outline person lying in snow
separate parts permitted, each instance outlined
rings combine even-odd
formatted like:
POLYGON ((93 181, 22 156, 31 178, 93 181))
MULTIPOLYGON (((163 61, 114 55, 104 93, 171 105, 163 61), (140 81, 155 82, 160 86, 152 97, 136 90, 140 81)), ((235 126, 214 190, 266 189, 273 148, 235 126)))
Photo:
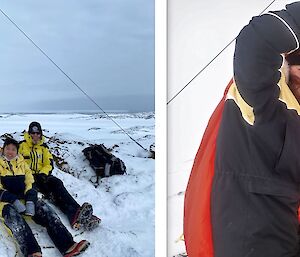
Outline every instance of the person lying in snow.
POLYGON ((51 207, 46 204, 43 200, 37 198, 37 193, 32 187, 34 180, 30 169, 21 155, 18 155, 18 149, 19 145, 17 141, 8 137, 3 144, 3 153, 0 159, 0 176, 1 180, 0 189, 0 203, 1 219, 9 230, 19 246, 22 253, 25 257, 38 257, 42 256, 41 248, 35 238, 30 228, 22 215, 31 216, 33 221, 46 228, 49 235, 55 245, 62 255, 66 257, 74 256, 83 252, 89 245, 89 241, 83 240, 78 243, 74 242, 73 237, 62 223, 58 216, 51 207))
POLYGON ((224 97, 212 115, 195 159, 185 196, 184 235, 188 257, 300 257, 298 210, 300 198, 300 159, 299 155, 300 137, 300 61, 299 51, 300 31, 300 1, 286 6, 285 10, 272 12, 253 18, 248 25, 243 28, 236 40, 234 59, 234 79, 225 92, 224 97), (285 57, 287 62, 287 74, 283 73, 285 57))
POLYGON ((86 230, 92 230, 98 226, 101 220, 93 214, 93 209, 90 203, 84 203, 81 207, 69 193, 60 179, 52 175, 51 172, 53 169, 53 157, 44 141, 44 137, 42 133, 42 129, 40 123, 36 122, 31 122, 29 126, 28 133, 25 131, 24 138, 25 140, 20 142, 19 153, 23 156, 33 173, 36 189, 44 194, 46 198, 53 200, 54 204, 58 206, 67 217, 73 229, 78 229, 82 228, 86 230))

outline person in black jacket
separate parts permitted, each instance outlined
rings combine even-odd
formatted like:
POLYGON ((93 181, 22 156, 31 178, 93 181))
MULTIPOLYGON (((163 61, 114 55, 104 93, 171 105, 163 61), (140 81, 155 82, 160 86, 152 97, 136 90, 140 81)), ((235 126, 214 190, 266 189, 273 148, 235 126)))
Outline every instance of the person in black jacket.
POLYGON ((286 10, 271 12, 252 19, 248 25, 244 27, 237 37, 234 58, 234 82, 229 90, 223 113, 217 141, 215 168, 211 199, 212 207, 212 220, 214 251, 214 257, 288 257, 299 256, 299 243, 298 232, 299 228, 298 211, 300 196, 300 116, 299 71, 299 62, 291 62, 298 58, 296 52, 299 48, 300 32, 300 1, 286 6, 286 10), (283 70, 286 54, 288 63, 289 79, 283 70))
MULTIPOLYGON (((187 223, 189 218, 195 220, 195 226, 200 226, 202 222, 210 222, 212 231, 211 237, 197 244, 197 240, 188 234, 187 250, 190 257, 300 257, 298 212, 300 197, 300 68, 299 46, 300 36, 300 2, 295 2, 286 6, 284 10, 272 12, 253 18, 248 25, 243 28, 237 37, 234 56, 234 80, 228 89, 216 142, 216 148, 209 204, 205 205, 210 211, 210 219, 200 217, 196 220, 194 213, 186 217, 187 223), (213 250, 209 253, 200 251, 209 244, 211 239, 213 250)), ((191 196, 191 184, 196 188, 193 192, 197 192, 196 184, 190 181, 187 190, 188 194, 186 199, 194 199, 196 206, 206 195, 191 196)), ((192 172, 207 172, 197 167, 201 161, 195 160, 192 172)), ((192 224, 187 229, 187 234, 192 230, 192 224)), ((201 152, 201 157, 206 155, 201 152)))

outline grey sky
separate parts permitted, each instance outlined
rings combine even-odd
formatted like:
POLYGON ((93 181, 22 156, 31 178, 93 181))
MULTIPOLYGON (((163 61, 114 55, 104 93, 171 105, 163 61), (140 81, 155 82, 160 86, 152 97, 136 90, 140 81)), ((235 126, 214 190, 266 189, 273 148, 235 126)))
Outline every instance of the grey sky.
MULTIPOLYGON (((5 0, 1 2, 0 8, 5 12, 77 83, 104 109, 113 110, 145 111, 154 110, 154 0, 81 0, 46 0, 42 1, 32 0, 5 0)), ((0 48, 0 87, 2 91, 0 103, 0 112, 17 111, 30 111, 96 109, 80 92, 0 13, 0 31, 1 35, 0 48)))

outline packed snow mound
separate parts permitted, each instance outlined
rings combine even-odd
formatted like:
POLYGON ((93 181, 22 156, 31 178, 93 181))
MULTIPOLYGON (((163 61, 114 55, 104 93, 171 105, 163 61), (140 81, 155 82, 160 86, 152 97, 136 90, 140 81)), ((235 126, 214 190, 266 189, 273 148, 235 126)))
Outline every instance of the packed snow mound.
MULTIPOLYGON (((2 142, 0 141, 1 146, 5 137, 10 135, 18 140, 23 140, 23 133, 31 121, 37 121, 41 123, 48 146, 55 157, 55 167, 53 174, 61 179, 70 193, 79 203, 89 202, 93 205, 94 213, 102 219, 100 227, 90 232, 72 230, 65 215, 57 208, 50 203, 57 212, 68 229, 74 237, 75 241, 85 239, 91 242, 90 246, 82 256, 121 257, 154 257, 154 233, 155 229, 154 212, 154 193, 155 189, 154 178, 154 159, 148 157, 151 156, 123 133, 119 132, 119 128, 110 120, 99 115, 68 114, 20 115, 0 115, 0 123, 2 123, 0 130, 2 142), (102 144, 111 150, 114 155, 123 160, 127 168, 126 175, 117 175, 101 179, 99 185, 95 183, 96 175, 81 151, 92 144, 102 144)), ((118 114, 113 117, 117 123, 146 149, 150 149, 150 145, 154 145, 154 114, 150 113, 145 114, 118 114)), ((53 244, 44 228, 27 220, 42 248, 43 256, 61 256, 53 244)), ((0 230, 0 256, 16 256, 17 249, 13 239, 9 236, 2 223, 0 230)))

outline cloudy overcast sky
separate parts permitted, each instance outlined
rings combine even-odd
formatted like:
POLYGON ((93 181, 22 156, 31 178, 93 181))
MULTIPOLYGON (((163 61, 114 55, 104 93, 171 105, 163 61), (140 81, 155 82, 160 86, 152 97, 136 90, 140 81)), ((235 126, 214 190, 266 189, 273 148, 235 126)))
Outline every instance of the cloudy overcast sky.
MULTIPOLYGON (((108 110, 149 111, 154 110, 154 0, 83 0, 46 0, 42 1, 32 0, 1 0, 0 9, 7 14, 41 48, 89 95, 103 108, 108 110)), ((38 112, 43 111, 97 109, 92 103, 13 26, 4 15, 0 12, 0 87, 2 91, 0 101, 0 112, 38 112)))

